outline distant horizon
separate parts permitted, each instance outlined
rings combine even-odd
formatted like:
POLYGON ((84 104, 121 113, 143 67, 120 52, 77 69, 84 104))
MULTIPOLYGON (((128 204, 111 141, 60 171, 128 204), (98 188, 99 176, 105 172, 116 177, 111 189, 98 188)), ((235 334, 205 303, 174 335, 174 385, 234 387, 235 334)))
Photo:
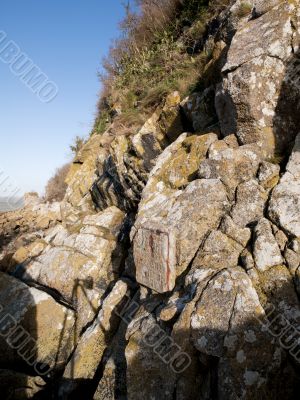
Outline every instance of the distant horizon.
POLYGON ((5 212, 14 211, 22 208, 25 206, 24 197, 1 197, 0 195, 0 212, 5 212))

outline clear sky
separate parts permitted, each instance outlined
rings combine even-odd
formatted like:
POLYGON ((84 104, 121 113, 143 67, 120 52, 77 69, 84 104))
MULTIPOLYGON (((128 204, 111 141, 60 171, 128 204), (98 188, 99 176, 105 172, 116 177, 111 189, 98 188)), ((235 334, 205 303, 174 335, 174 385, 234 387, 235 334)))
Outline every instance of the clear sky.
POLYGON ((121 0, 0 0, 0 31, 4 31, 7 35, 6 41, 13 40, 21 49, 58 87, 59 91, 57 97, 49 103, 44 103, 21 82, 19 78, 12 73, 9 66, 0 60, 0 195, 7 189, 8 181, 11 186, 19 187, 22 192, 34 190, 42 193, 48 178, 52 176, 56 168, 70 160, 69 146, 76 135, 87 136, 91 128, 96 112, 97 95, 100 89, 100 83, 97 75, 102 57, 107 53, 111 40, 118 35, 118 23, 125 12, 121 0), (1 185, 5 177, 7 182, 1 185))

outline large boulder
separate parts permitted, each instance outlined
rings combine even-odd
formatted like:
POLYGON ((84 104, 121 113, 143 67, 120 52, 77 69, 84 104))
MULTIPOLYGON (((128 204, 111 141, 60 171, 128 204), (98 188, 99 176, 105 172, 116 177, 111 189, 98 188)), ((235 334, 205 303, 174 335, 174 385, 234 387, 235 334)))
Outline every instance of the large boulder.
POLYGON ((122 254, 118 237, 124 223, 124 213, 115 207, 111 207, 100 213, 87 216, 82 220, 79 232, 71 233, 61 225, 57 226, 44 240, 49 243, 40 256, 33 259, 29 259, 22 263, 15 266, 11 273, 24 281, 37 283, 53 291, 69 304, 76 309, 79 314, 76 328, 79 333, 85 324, 93 318, 101 304, 102 297, 108 288, 119 276, 122 259, 122 254))
POLYGON ((74 311, 56 302, 51 296, 44 292, 33 287, 28 286, 19 280, 4 273, 0 273, 0 295, 1 313, 0 327, 1 331, 0 344, 2 359, 2 364, 4 363, 6 368, 31 368, 34 373, 41 375, 45 375, 56 370, 62 369, 73 348, 73 332, 75 321, 74 311))
POLYGON ((135 232, 133 242, 133 247, 137 278, 138 282, 159 292, 171 291, 174 287, 176 279, 187 267, 198 249, 202 241, 210 230, 217 227, 228 206, 226 190, 219 179, 203 180, 199 179, 189 184, 185 190, 177 192, 166 201, 156 205, 152 203, 156 210, 156 214, 148 219, 143 215, 137 218, 134 228, 135 232))
POLYGON ((295 81, 294 51, 299 45, 299 37, 296 32, 299 27, 299 17, 297 17, 298 2, 293 3, 286 1, 277 4, 267 12, 260 14, 259 18, 240 21, 228 52, 227 64, 223 67, 224 78, 217 91, 216 106, 223 135, 235 133, 242 144, 251 143, 261 141, 270 152, 275 150, 281 152, 297 134, 299 123, 299 104, 297 100, 300 88, 295 81))
POLYGON ((105 299, 98 315, 94 322, 83 334, 64 372, 59 392, 61 397, 73 392, 80 381, 92 381, 101 362, 105 350, 107 346, 107 340, 114 332, 118 318, 117 310, 119 305, 125 297, 128 291, 128 285, 125 281, 119 280, 115 285, 110 293, 105 299))
POLYGON ((275 188, 272 193, 268 211, 270 218, 289 234, 295 237, 300 237, 300 158, 299 154, 300 150, 300 133, 296 139, 295 144, 284 174, 279 183, 275 188))

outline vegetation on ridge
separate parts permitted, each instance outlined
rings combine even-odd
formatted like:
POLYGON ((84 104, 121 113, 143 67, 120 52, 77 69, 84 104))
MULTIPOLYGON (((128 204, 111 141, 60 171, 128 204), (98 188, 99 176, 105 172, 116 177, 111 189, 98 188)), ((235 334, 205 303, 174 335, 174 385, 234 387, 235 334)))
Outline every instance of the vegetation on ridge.
POLYGON ((121 33, 120 38, 113 43, 108 56, 104 59, 102 64, 104 72, 99 74, 102 85, 98 107, 98 113, 92 133, 102 133, 113 119, 120 130, 133 129, 141 125, 145 119, 170 91, 177 90, 184 96, 193 91, 204 67, 211 57, 212 47, 208 44, 203 47, 207 26, 207 22, 229 4, 231 0, 134 0, 136 8, 132 9, 129 2, 126 7, 126 16, 120 24, 121 33))
POLYGON ((62 201, 66 192, 67 186, 65 182, 68 173, 70 168, 71 163, 67 163, 61 167, 56 170, 55 175, 51 178, 49 180, 46 186, 45 193, 45 200, 50 202, 57 201, 62 201))

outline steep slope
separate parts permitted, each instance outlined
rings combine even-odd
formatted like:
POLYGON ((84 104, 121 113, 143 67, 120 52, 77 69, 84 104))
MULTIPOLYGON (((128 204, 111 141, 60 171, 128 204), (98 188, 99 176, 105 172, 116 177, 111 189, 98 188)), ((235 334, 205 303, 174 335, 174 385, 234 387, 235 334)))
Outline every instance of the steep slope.
POLYGON ((51 396, 55 398, 126 399, 296 399, 300 389, 299 365, 300 315, 300 148, 299 115, 300 101, 299 66, 300 2, 296 1, 256 1, 256 12, 241 16, 239 11, 244 3, 238 0, 218 16, 217 29, 207 40, 214 44, 211 59, 205 68, 203 89, 182 100, 179 92, 171 93, 136 134, 120 135, 114 122, 102 135, 93 135, 77 155, 68 177, 68 189, 61 206, 61 221, 38 241, 44 245, 39 255, 30 253, 19 263, 11 262, 4 275, 5 288, 0 289, 2 321, 6 311, 25 327, 37 344, 31 369, 16 352, 27 345, 14 338, 16 351, 12 352, 7 340, 17 334, 2 322, 1 353, 10 355, 1 359, 0 386, 7 387, 8 376, 14 376, 14 396, 51 396), (12 307, 8 294, 17 291, 18 301, 12 307), (45 375, 36 367, 44 361, 47 367, 45 375), (42 310, 49 306, 48 323, 42 310), (33 383, 33 376, 45 383, 33 383), (35 313, 30 311, 36 303, 35 313))

